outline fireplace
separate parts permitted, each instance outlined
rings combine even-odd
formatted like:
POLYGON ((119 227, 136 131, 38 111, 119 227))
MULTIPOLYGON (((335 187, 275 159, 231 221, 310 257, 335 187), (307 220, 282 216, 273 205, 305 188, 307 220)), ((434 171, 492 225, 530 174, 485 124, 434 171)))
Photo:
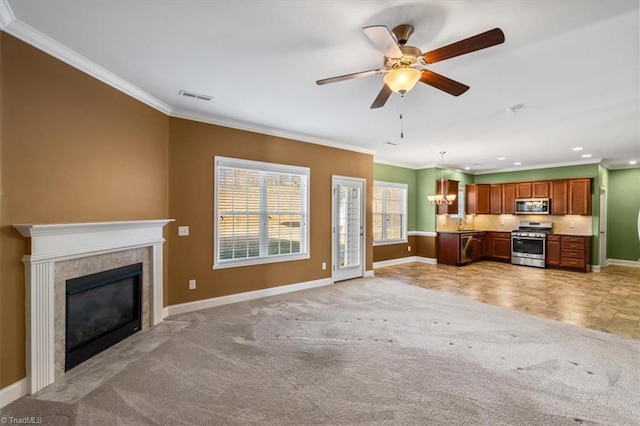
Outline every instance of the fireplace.
POLYGON ((65 372, 142 329, 142 263, 130 265, 72 279, 66 281, 65 362, 65 372))
MULTIPOLYGON (((149 327, 163 321, 163 264, 162 259, 163 227, 173 219, 155 220, 112 222, 45 224, 19 224, 13 225, 23 236, 29 238, 30 246, 29 253, 23 257, 25 268, 26 328, 26 393, 31 394, 54 382, 55 378, 65 373, 67 368, 66 353, 66 325, 67 281, 86 276, 139 263, 144 264, 139 292, 141 299, 141 328, 149 327)), ((98 339, 99 332, 86 340, 98 339)))

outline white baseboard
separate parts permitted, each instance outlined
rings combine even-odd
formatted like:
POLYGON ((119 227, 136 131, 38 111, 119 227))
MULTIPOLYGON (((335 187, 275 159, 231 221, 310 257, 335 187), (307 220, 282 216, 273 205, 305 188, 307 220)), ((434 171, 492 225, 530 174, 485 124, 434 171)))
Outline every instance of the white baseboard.
POLYGON ((293 284, 258 290, 235 294, 207 299, 175 305, 171 305, 166 308, 169 316, 196 311, 209 308, 240 302, 276 295, 283 294, 332 284, 331 277, 317 280, 293 284))
POLYGON ((601 266, 599 265, 591 265, 591 271, 594 272, 600 272, 601 270, 601 266))
POLYGON ((374 276, 374 271, 372 270, 368 270, 367 272, 366 270, 363 276, 364 277, 374 277, 375 275, 374 276))
POLYGON ((399 258, 376 262, 373 263, 374 269, 384 267, 397 265, 414 262, 417 262, 429 264, 433 264, 433 265, 437 264, 437 259, 418 256, 409 256, 407 257, 399 258))
POLYGON ((24 378, 4 388, 0 389, 0 409, 27 394, 27 382, 26 378, 24 378))
POLYGON ((640 267, 640 261, 635 261, 619 259, 607 259, 607 265, 629 266, 634 267, 640 267))
POLYGON ((162 317, 162 319, 166 318, 169 314, 169 307, 167 306, 163 308, 162 317))

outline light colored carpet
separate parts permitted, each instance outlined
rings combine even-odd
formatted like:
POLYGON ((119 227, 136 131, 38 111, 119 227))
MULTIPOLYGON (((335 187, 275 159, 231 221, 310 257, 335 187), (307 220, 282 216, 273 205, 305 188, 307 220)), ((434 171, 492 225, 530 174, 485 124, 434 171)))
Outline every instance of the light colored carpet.
POLYGON ((22 398, 4 409, 3 416, 44 416, 44 424, 110 425, 333 424, 489 424, 493 425, 536 424, 638 424, 640 417, 640 342, 521 313, 384 279, 369 278, 176 316, 175 320, 190 323, 75 403, 47 401, 31 397, 22 398))

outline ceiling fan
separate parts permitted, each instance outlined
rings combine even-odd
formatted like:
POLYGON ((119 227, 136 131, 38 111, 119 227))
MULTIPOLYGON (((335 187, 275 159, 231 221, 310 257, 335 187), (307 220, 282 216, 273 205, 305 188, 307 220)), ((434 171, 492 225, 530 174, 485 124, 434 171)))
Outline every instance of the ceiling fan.
POLYGON ((468 90, 469 86, 443 76, 425 68, 428 65, 441 61, 503 43, 505 39, 504 33, 498 28, 493 29, 428 52, 423 54, 420 49, 406 44, 414 30, 413 26, 406 24, 397 25, 391 32, 387 27, 382 25, 370 26, 362 28, 365 34, 379 50, 384 53, 384 68, 376 69, 317 80, 316 84, 320 85, 380 74, 384 74, 384 85, 370 107, 371 109, 383 107, 393 91, 402 95, 412 89, 418 81, 436 88, 454 96, 459 96, 468 90))

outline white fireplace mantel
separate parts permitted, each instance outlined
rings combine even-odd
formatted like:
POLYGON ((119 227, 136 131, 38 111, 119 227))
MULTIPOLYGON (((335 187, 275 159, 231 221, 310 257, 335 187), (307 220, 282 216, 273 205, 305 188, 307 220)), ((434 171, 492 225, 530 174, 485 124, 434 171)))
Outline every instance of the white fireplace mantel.
POLYGON ((87 223, 43 224, 19 224, 13 225, 23 236, 31 239, 30 254, 24 256, 26 287, 26 346, 27 392, 31 394, 54 382, 55 378, 54 363, 54 303, 55 263, 62 261, 139 248, 152 247, 152 309, 151 316, 153 325, 162 321, 163 301, 163 266, 162 261, 163 227, 174 219, 155 220, 87 223))

